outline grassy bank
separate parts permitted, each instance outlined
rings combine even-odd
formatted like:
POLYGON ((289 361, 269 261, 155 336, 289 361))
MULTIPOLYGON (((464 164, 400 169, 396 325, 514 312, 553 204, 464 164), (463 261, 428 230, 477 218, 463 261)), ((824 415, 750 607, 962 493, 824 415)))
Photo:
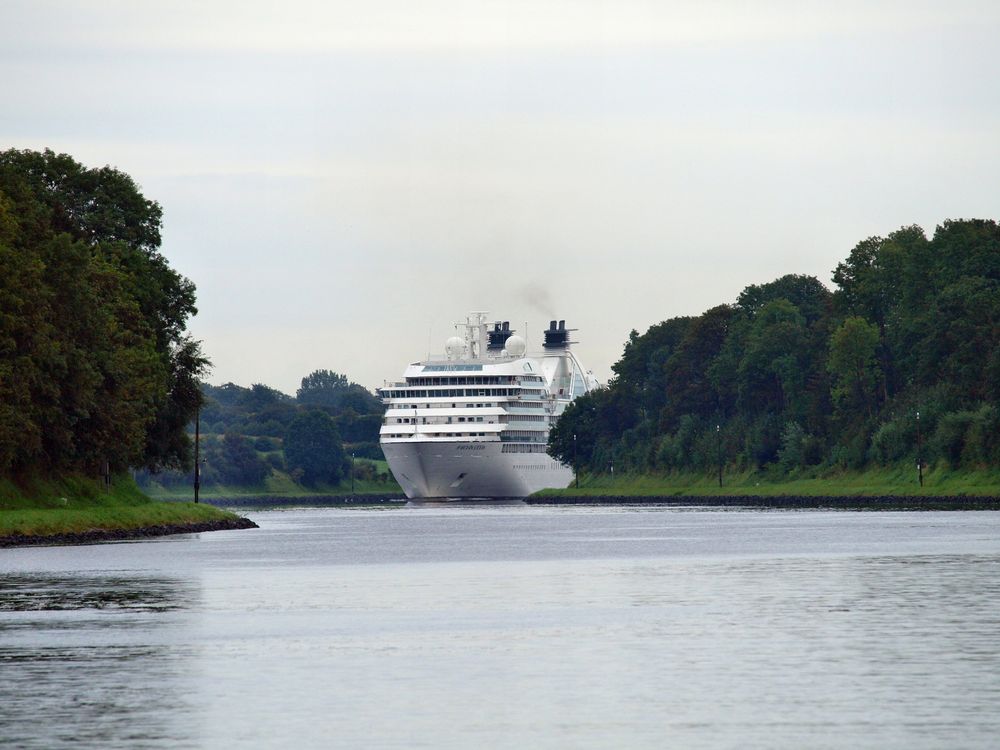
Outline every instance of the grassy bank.
POLYGON ((542 491, 535 496, 631 496, 635 497, 666 496, 756 496, 764 497, 791 496, 807 497, 896 496, 1000 496, 1000 469, 955 471, 945 468, 925 468, 923 488, 918 484, 916 467, 874 469, 856 472, 830 471, 814 475, 776 476, 758 472, 724 473, 721 489, 716 474, 622 475, 581 475, 578 488, 572 485, 565 489, 542 491))
POLYGON ((183 526, 238 519, 236 515, 211 506, 191 503, 165 503, 153 501, 141 492, 129 478, 116 478, 108 493, 98 481, 77 476, 57 479, 26 478, 15 481, 0 478, 0 537, 23 536, 56 536, 102 531, 113 532, 165 526, 183 526))
MULTIPOLYGON (((381 495, 402 494, 400 486, 392 479, 386 482, 364 479, 356 479, 353 486, 349 478, 335 484, 321 484, 311 487, 306 487, 294 481, 287 473, 275 470, 260 485, 226 485, 220 484, 202 485, 200 495, 204 499, 238 499, 242 497, 258 497, 265 496, 289 498, 300 498, 363 495, 381 495)), ((145 489, 152 498, 163 500, 186 500, 193 498, 193 486, 179 486, 163 487, 154 483, 145 489)), ((385 462, 369 462, 381 466, 380 471, 388 471, 385 462)))

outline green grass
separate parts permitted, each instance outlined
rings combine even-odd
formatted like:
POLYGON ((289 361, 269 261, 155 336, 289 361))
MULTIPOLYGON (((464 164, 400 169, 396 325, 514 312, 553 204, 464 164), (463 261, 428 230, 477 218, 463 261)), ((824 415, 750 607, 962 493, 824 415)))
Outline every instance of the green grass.
MULTIPOLYGON (((206 499, 270 496, 294 498, 304 498, 322 496, 352 496, 352 487, 350 479, 345 479, 336 484, 319 484, 314 487, 305 487, 297 483, 285 472, 274 469, 261 485, 202 485, 200 496, 206 499)), ((402 494, 402 488, 391 477, 386 483, 375 480, 355 480, 353 495, 375 495, 402 494)), ((147 490, 153 498, 166 500, 187 499, 193 498, 193 488, 189 486, 174 487, 162 487, 155 484, 147 490)), ((371 461, 365 461, 375 464, 378 472, 387 472, 387 464, 383 461, 371 461)))
POLYGON ((169 503, 155 502, 143 494, 129 478, 115 478, 110 493, 106 492, 100 482, 88 478, 67 477, 58 479, 26 478, 16 482, 0 478, 0 537, 17 534, 43 536, 98 530, 118 531, 171 524, 182 524, 234 518, 234 514, 211 506, 191 503, 169 503))
POLYGON ((724 473, 723 486, 719 487, 717 475, 688 474, 654 475, 581 475, 579 487, 540 491, 536 496, 766 496, 989 496, 1000 496, 1000 469, 964 470, 958 471, 945 468, 925 468, 923 488, 918 485, 916 468, 884 468, 852 472, 830 470, 818 476, 803 475, 787 477, 774 477, 764 472, 724 473))

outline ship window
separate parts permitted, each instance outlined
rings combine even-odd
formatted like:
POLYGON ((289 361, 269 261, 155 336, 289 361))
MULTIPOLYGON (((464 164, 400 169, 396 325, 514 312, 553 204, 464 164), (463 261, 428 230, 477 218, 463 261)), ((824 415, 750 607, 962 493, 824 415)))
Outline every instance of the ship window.
POLYGON ((463 417, 458 417, 458 422, 465 422, 465 418, 463 417))

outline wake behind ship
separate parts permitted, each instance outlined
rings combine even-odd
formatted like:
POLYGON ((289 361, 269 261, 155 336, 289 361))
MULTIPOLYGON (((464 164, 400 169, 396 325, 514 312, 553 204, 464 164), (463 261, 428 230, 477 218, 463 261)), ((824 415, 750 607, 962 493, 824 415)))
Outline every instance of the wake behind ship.
POLYGON ((572 350, 565 321, 552 321, 544 334, 543 352, 527 356, 526 343, 506 322, 487 323, 487 313, 476 312, 456 327, 464 334, 447 339, 444 357, 410 364, 405 370, 403 382, 388 384, 378 392, 387 408, 380 432, 380 443, 392 473, 409 499, 472 499, 523 498, 541 489, 567 486, 573 479, 572 469, 550 457, 546 451, 549 431, 572 400, 598 386, 593 374, 583 369, 572 350))

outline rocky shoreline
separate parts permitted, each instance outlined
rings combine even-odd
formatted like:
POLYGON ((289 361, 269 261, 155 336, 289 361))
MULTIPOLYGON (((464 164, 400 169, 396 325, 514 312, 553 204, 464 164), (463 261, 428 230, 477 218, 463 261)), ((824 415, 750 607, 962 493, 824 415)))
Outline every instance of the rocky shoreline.
POLYGON ((104 529, 94 529, 81 532, 47 535, 27 535, 17 534, 0 537, 0 547, 70 545, 91 544, 104 542, 151 538, 169 535, 240 529, 259 528, 257 524, 246 518, 238 517, 231 519, 223 519, 183 524, 168 524, 129 529, 110 530, 104 529))
POLYGON ((806 509, 810 508, 852 510, 1000 510, 1000 497, 994 496, 758 496, 616 496, 609 495, 568 496, 543 496, 527 498, 525 502, 534 505, 651 505, 725 507, 748 507, 768 509, 806 509))

